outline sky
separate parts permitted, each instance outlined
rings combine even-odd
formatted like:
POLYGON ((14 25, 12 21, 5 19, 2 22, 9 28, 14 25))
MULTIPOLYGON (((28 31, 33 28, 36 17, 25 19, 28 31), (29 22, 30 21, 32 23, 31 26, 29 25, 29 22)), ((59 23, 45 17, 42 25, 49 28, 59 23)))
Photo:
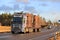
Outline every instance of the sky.
POLYGON ((38 14, 43 17, 47 20, 51 20, 53 22, 54 21, 58 21, 60 18, 60 0, 0 0, 0 13, 5 12, 11 12, 12 13, 16 11, 21 11, 30 12, 34 14, 38 15, 38 14))

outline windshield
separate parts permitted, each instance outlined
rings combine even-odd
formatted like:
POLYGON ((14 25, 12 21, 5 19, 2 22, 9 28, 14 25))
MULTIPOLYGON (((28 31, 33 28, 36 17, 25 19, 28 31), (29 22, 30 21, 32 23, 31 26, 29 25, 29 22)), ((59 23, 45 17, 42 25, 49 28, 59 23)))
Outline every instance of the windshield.
POLYGON ((14 23, 21 23, 22 25, 22 17, 14 17, 13 20, 14 23))

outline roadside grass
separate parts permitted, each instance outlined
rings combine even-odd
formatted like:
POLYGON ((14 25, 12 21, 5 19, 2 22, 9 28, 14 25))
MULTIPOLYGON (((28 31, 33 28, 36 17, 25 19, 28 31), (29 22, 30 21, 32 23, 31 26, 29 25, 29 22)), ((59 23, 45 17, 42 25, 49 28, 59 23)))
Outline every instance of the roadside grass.
POLYGON ((0 33, 5 32, 10 32, 11 31, 11 27, 9 26, 0 26, 0 33))

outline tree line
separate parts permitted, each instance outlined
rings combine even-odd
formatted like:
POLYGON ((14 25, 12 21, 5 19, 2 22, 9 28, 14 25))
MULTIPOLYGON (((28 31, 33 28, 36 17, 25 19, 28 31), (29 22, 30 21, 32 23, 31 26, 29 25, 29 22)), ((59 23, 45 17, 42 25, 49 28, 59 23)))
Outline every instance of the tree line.
POLYGON ((2 26, 10 26, 11 24, 11 20, 13 16, 11 13, 3 13, 1 14, 0 15, 0 22, 2 26))

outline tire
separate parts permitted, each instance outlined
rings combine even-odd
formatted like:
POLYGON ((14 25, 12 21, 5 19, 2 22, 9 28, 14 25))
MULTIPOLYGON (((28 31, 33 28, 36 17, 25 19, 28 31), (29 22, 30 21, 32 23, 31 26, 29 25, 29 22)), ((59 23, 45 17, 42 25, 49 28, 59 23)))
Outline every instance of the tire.
POLYGON ((37 29, 37 32, 39 32, 39 29, 37 29))
POLYGON ((15 34, 14 31, 11 31, 12 34, 15 34))
POLYGON ((35 32, 35 29, 33 29, 33 32, 35 32))

